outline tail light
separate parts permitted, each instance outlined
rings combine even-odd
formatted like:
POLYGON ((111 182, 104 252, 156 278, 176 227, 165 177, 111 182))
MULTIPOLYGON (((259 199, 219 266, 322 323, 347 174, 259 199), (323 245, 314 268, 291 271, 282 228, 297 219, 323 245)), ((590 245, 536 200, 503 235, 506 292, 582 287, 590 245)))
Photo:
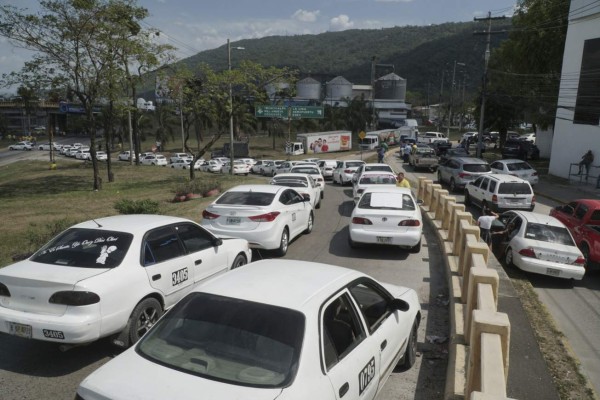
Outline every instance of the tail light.
POLYGON ((533 258, 537 258, 533 249, 531 248, 526 248, 519 251, 519 254, 525 257, 533 258))
POLYGON ((532 205, 534 205, 536 201, 535 195, 532 196, 532 202, 531 200, 532 205))
POLYGON ((494 194, 493 196, 492 194, 492 203, 498 203, 498 196, 494 194))
POLYGON ((281 212, 271 212, 269 213, 263 214, 255 216, 247 217, 251 220, 255 222, 271 222, 275 220, 276 218, 280 213, 281 212))
POLYGON ((85 291, 61 291, 53 294, 49 299, 49 303, 55 304, 59 304, 71 306, 82 306, 94 304, 100 302, 100 297, 96 293, 85 291))
POLYGON ((533 176, 538 176, 538 172, 536 171, 531 174, 533 176))
POLYGON ((466 173, 459 173, 458 176, 459 178, 463 178, 470 177, 470 174, 466 173))
POLYGON ((585 265, 586 261, 584 257, 583 256, 579 256, 573 263, 574 265, 583 266, 585 265))
POLYGON ((202 217, 205 219, 209 219, 210 220, 218 218, 219 216, 220 215, 209 212, 206 210, 205 209, 202 213, 202 217))
POLYGON ((353 217, 352 222, 353 224, 362 225, 372 225, 372 223, 369 219, 361 217, 353 217))
POLYGON ((404 220, 399 223, 398 226, 402 226, 417 227, 421 225, 421 223, 419 220, 413 219, 406 219, 408 220, 404 220))

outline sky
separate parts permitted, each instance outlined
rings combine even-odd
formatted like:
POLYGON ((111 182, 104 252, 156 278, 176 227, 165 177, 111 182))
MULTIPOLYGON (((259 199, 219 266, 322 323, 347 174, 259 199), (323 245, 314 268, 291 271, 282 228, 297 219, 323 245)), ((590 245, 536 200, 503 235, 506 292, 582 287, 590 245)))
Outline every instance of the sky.
MULTIPOLYGON (((158 40, 168 43, 178 48, 176 55, 178 59, 187 58, 201 51, 216 48, 225 45, 228 38, 233 41, 277 35, 281 36, 319 33, 352 29, 377 29, 398 26, 421 26, 451 22, 464 22, 487 16, 488 12, 493 16, 511 16, 517 0, 305 0, 301 1, 283 0, 138 0, 137 4, 148 9, 150 15, 144 22, 144 28, 158 29, 161 33, 158 40)), ((31 53, 14 47, 4 37, 0 37, 0 75, 20 70, 31 53)), ((39 0, 0 0, 0 4, 8 4, 27 9, 32 13, 39 11, 39 0)))

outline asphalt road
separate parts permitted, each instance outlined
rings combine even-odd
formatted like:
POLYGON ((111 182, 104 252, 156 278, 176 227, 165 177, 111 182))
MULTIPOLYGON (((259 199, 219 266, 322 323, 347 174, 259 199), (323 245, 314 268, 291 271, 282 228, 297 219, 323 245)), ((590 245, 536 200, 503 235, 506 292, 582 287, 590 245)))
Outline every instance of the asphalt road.
MULTIPOLYGON (((425 400, 443 398, 447 363, 447 337, 449 329, 446 280, 441 254, 434 232, 426 224, 421 254, 413 254, 397 248, 383 247, 352 249, 347 245, 347 227, 352 208, 351 187, 341 187, 327 183, 324 200, 321 209, 315 211, 315 227, 310 235, 301 236, 291 244, 286 259, 298 259, 339 265, 363 271, 380 280, 413 288, 417 291, 422 305, 423 316, 418 335, 418 348, 419 356, 414 367, 407 371, 395 370, 386 384, 380 400, 416 399, 425 400)), ((72 399, 77 386, 90 373, 119 353, 106 339, 62 353, 55 344, 25 340, 0 333, 0 396, 1 400, 32 399, 72 399)), ((268 253, 255 252, 254 258, 269 257, 268 253)))
MULTIPOLYGON (((586 274, 582 280, 571 283, 565 280, 542 275, 522 272, 529 280, 559 329, 565 336, 570 346, 570 350, 581 363, 581 369, 596 392, 600 395, 600 334, 598 334, 600 323, 600 271, 591 271, 586 274)), ((551 209, 560 204, 553 200, 536 193, 536 203, 535 212, 548 215, 551 209)), ((437 179, 436 174, 428 171, 414 171, 408 165, 405 169, 409 176, 426 176, 434 181, 437 179)), ((480 210, 475 207, 466 207, 476 218, 480 215, 480 210)), ((458 203, 464 203, 464 195, 460 193, 450 193, 456 197, 458 203)), ((501 259, 501 263, 506 270, 506 267, 501 259)))

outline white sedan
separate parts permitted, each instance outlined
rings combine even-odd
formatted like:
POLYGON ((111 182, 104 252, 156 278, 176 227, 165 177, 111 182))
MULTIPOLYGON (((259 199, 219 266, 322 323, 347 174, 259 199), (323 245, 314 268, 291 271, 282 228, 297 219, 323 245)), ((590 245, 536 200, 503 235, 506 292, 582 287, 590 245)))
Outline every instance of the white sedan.
POLYGON ((491 163, 490 166, 492 173, 512 175, 528 181, 532 186, 538 184, 539 180, 538 172, 527 162, 519 159, 505 159, 503 160, 498 160, 491 163))
POLYGON ((103 337, 112 336, 114 343, 124 347, 138 340, 158 319, 163 312, 177 302, 199 282, 250 262, 251 252, 247 241, 242 239, 219 238, 190 220, 175 217, 155 215, 121 215, 92 220, 75 225, 58 235, 28 259, 0 269, 0 332, 27 338, 66 344, 78 344, 91 342, 103 337))
POLYGON ((383 171, 387 172, 394 173, 394 171, 390 165, 383 163, 368 163, 362 165, 358 167, 356 171, 353 175, 352 180, 353 183, 357 182, 362 173, 366 172, 379 171, 383 171))
POLYGON ((313 177, 322 190, 321 194, 321 198, 324 198, 325 181, 320 169, 316 164, 301 164, 296 165, 291 168, 290 172, 295 173, 309 174, 313 177))
POLYGON ((505 226, 505 233, 499 238, 498 251, 502 255, 507 266, 515 266, 525 271, 567 279, 581 280, 585 273, 585 258, 575 243, 570 233, 563 223, 551 216, 537 213, 521 211, 509 211, 502 214, 499 219, 505 226))
POLYGON ((105 364, 83 380, 77 390, 77 398, 86 400, 99 399, 198 399, 200 393, 213 400, 250 399, 303 399, 336 400, 374 399, 384 391, 386 381, 397 365, 407 370, 416 361, 417 333, 421 318, 421 310, 417 294, 413 289, 380 282, 360 272, 332 265, 294 260, 261 260, 200 285, 174 307, 132 348, 105 364))
POLYGON ((365 164, 365 162, 360 160, 339 160, 333 172, 332 177, 333 184, 338 183, 341 185, 344 185, 352 182, 352 178, 359 166, 365 164))
POLYGON ((383 186, 395 186, 397 182, 395 174, 390 172, 375 172, 363 172, 357 181, 353 183, 353 199, 355 204, 357 204, 362 194, 367 188, 383 186))
POLYGON ((285 186, 294 188, 297 192, 306 197, 307 196, 309 197, 314 209, 318 209, 321 207, 322 193, 322 188, 317 183, 311 175, 299 173, 282 173, 284 174, 279 174, 272 178, 270 182, 272 185, 285 186))
POLYGON ((29 142, 24 141, 9 145, 8 149, 11 150, 27 150, 29 151, 33 149, 33 147, 31 143, 29 142))
POLYGON ((289 242, 296 237, 303 233, 310 233, 313 228, 314 217, 313 208, 309 200, 304 197, 292 188, 270 185, 241 185, 230 189, 221 195, 203 211, 201 225, 219 235, 227 235, 247 239, 253 248, 272 250, 276 250, 277 255, 283 256, 287 253, 289 242))
POLYGON ((176 160, 170 164, 170 167, 174 169, 189 169, 192 162, 186 159, 178 159, 176 160))
POLYGON ((223 165, 220 161, 214 160, 208 160, 210 161, 205 161, 199 166, 200 171, 207 172, 217 173, 220 172, 223 165))
POLYGON ((153 165, 164 166, 168 165, 168 163, 167 159, 164 155, 156 154, 157 155, 153 154, 151 155, 147 155, 143 157, 139 162, 143 165, 153 165))
MULTIPOLYGON (((131 151, 122 151, 118 156, 118 160, 123 161, 129 161, 131 156, 131 155, 135 156, 135 152, 131 151)), ((141 160, 141 153, 139 156, 141 160)))
POLYGON ((349 228, 348 240, 350 247, 355 248, 361 243, 372 244, 392 245, 407 248, 416 253, 420 252, 423 226, 421 213, 417 203, 412 194, 410 189, 384 185, 378 187, 371 187, 365 190, 352 213, 349 228))
MULTIPOLYGON (((233 165, 233 174, 238 175, 248 175, 250 172, 250 166, 246 163, 244 161, 234 160, 233 165)), ((230 173, 231 168, 230 163, 227 163, 222 166, 221 171, 222 173, 226 173, 226 174, 230 173)))
POLYGON ((60 148, 56 143, 52 143, 48 142, 47 143, 43 143, 38 145, 38 149, 42 151, 49 151, 51 148, 56 151, 56 150, 60 150, 60 148))

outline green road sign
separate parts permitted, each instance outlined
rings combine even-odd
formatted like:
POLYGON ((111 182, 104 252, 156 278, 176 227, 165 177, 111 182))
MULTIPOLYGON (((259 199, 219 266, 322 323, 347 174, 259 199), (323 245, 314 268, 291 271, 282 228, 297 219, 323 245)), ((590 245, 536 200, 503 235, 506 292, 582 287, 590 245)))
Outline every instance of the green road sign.
POLYGON ((324 108, 319 106, 291 106, 291 118, 324 118, 324 108))
POLYGON ((274 118, 288 118, 288 106, 262 105, 256 105, 255 112, 255 117, 274 118))
POLYGON ((270 105, 256 105, 255 112, 255 117, 274 118, 286 118, 290 117, 295 119, 308 118, 324 118, 324 108, 319 106, 291 106, 293 107, 270 105))

